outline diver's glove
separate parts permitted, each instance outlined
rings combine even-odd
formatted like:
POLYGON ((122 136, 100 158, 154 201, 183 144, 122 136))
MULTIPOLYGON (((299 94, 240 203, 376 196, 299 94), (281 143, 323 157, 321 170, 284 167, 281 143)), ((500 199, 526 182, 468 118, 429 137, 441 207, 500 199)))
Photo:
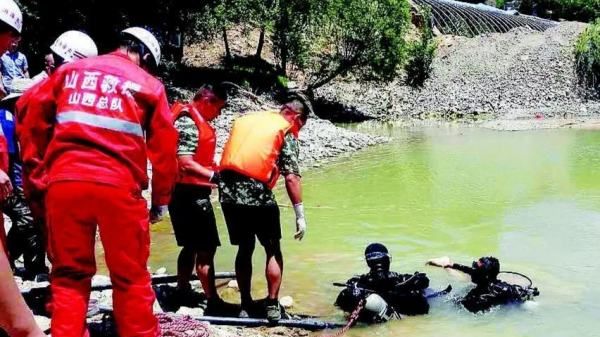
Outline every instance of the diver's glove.
POLYGON ((364 290, 358 287, 356 283, 351 283, 353 284, 349 285, 350 293, 351 291, 352 296, 358 299, 362 299, 365 294, 364 290))
POLYGON ((303 203, 299 203, 294 205, 294 209, 296 217, 296 233, 294 234, 294 238, 300 241, 301 241, 305 234, 306 233, 307 225, 305 217, 303 203))
POLYGON ((540 295, 538 288, 533 287, 529 287, 523 290, 525 294, 522 296, 524 300, 533 300, 533 298, 540 295))
POLYGON ((168 206, 164 205, 162 206, 152 206, 150 210, 150 223, 154 224, 155 223, 160 222, 167 213, 168 211, 168 206))

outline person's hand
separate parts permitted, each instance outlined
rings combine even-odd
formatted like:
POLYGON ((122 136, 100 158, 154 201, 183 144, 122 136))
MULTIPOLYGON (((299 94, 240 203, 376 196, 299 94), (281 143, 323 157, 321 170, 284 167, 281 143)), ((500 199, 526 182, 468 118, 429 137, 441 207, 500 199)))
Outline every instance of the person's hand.
POLYGON ((29 203, 30 209, 34 218, 44 223, 45 223, 45 216, 46 218, 45 209, 45 204, 44 200, 45 200, 43 193, 41 196, 29 199, 29 203))
POLYGON ((13 189, 11 181, 9 177, 4 171, 0 170, 0 202, 4 202, 12 193, 13 189))
POLYGON ((209 182, 213 184, 218 185, 221 179, 219 172, 215 171, 213 171, 213 173, 210 178, 209 181, 209 182))
POLYGON ((356 298, 363 298, 364 294, 364 290, 358 287, 356 283, 353 283, 349 286, 352 296, 356 298))
POLYGON ((298 218, 300 219, 296 219, 296 232, 294 235, 294 239, 301 241, 305 235, 307 226, 305 218, 298 218))
POLYGON ((164 205, 162 206, 152 206, 150 210, 150 223, 153 224, 161 221, 168 211, 168 206, 164 205))
POLYGON ((438 267, 445 268, 449 267, 453 265, 453 263, 449 257, 445 256, 446 257, 442 257, 431 259, 427 261, 427 265, 437 266, 438 267))
POLYGON ((306 233, 307 225, 304 213, 304 208, 302 203, 301 203, 294 205, 294 209, 296 216, 296 232, 294 235, 294 239, 301 241, 306 233))

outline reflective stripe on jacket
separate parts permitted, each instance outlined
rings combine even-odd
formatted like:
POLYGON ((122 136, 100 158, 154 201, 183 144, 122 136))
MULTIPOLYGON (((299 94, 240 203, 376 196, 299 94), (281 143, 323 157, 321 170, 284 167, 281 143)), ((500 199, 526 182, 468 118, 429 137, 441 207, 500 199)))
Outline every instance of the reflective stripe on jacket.
POLYGON ((176 153, 177 133, 173 125, 164 87, 158 80, 136 65, 124 54, 116 52, 66 64, 57 69, 55 73, 41 84, 25 103, 25 111, 19 111, 19 115, 25 116, 19 127, 19 136, 23 151, 24 170, 27 180, 32 172, 40 171, 40 165, 47 173, 48 184, 58 181, 89 181, 138 190, 148 187, 147 162, 149 158, 153 166, 152 198, 155 205, 168 205, 177 170, 176 153))

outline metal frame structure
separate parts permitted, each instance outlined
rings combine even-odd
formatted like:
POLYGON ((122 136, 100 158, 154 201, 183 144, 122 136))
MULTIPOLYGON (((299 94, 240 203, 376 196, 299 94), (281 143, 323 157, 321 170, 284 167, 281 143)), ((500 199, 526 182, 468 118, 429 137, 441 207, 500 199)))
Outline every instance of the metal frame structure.
POLYGON ((488 6, 482 5, 476 5, 450 0, 412 0, 415 5, 421 7, 429 6, 431 10, 433 23, 439 30, 442 34, 453 35, 459 35, 472 37, 477 35, 489 33, 505 33, 512 29, 520 27, 528 27, 534 30, 543 31, 557 25, 557 22, 520 14, 515 14, 488 6))

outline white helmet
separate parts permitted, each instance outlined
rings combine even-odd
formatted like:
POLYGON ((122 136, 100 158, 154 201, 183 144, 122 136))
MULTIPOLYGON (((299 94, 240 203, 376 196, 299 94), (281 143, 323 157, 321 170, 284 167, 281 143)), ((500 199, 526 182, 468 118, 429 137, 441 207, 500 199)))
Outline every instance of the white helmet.
POLYGON ((16 30, 20 34, 22 30, 22 13, 17 4, 12 0, 0 0, 0 20, 16 30))
POLYGON ((124 30, 121 32, 131 35, 137 39, 145 45, 150 51, 157 65, 160 63, 161 55, 160 45, 158 41, 154 35, 147 30, 143 28, 137 27, 132 27, 124 30))
POLYGON ((70 30, 60 35, 51 46, 50 49, 55 53, 64 59, 65 62, 71 62, 80 59, 96 56, 99 54, 95 43, 88 35, 82 32, 74 30, 70 30))

